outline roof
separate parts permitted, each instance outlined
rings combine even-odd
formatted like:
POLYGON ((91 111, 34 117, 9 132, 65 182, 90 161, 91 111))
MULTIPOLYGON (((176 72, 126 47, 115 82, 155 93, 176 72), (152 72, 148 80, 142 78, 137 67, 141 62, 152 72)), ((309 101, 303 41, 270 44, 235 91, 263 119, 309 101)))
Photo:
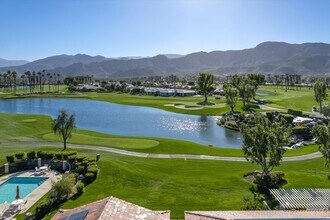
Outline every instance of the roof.
POLYGON ((271 189, 270 191, 271 193, 279 203, 282 209, 296 209, 317 210, 321 211, 324 210, 329 210, 330 206, 330 189, 271 189))
POLYGON ((185 220, 241 220, 246 219, 244 220, 251 219, 274 219, 278 220, 291 219, 299 220, 297 219, 328 219, 330 215, 330 212, 326 211, 286 211, 276 211, 185 211, 185 220))
POLYGON ((153 211, 114 197, 107 197, 107 198, 78 207, 74 209, 66 210, 59 210, 51 220, 58 220, 67 219, 71 215, 77 214, 87 210, 88 212, 85 218, 81 218, 81 220, 101 220, 114 219, 119 220, 123 219, 128 220, 137 220, 141 219, 150 220, 170 220, 170 211, 153 211))

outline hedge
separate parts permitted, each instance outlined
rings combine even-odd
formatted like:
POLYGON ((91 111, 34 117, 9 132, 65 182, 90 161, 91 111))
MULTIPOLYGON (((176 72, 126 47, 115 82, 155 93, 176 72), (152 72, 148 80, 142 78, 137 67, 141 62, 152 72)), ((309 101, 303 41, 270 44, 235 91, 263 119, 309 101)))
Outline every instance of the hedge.
POLYGON ((289 114, 282 114, 281 113, 280 118, 284 118, 286 121, 286 122, 291 124, 293 121, 293 116, 289 114))
POLYGON ((86 185, 91 183, 95 180, 95 176, 94 173, 86 173, 85 176, 85 180, 84 178, 86 185))
POLYGON ((303 135, 308 133, 308 128, 305 126, 297 126, 292 128, 292 133, 294 134, 298 134, 303 135))
POLYGON ((288 114, 289 114, 302 117, 303 116, 303 112, 298 110, 288 109, 288 114))
POLYGON ((35 213, 35 219, 43 219, 43 217, 51 211, 52 207, 52 205, 53 205, 51 201, 47 200, 41 202, 36 206, 35 213))
POLYGON ((14 162, 14 155, 8 155, 6 156, 7 162, 11 163, 14 162))
POLYGON ((27 155, 28 159, 35 159, 36 155, 35 151, 30 151, 32 152, 28 152, 27 155))
POLYGON ((85 167, 83 166, 79 166, 76 168, 76 172, 80 174, 84 174, 85 172, 85 167))
POLYGON ((16 154, 15 152, 15 157, 18 159, 23 159, 25 154, 24 152, 17 152, 16 154))
POLYGON ((84 184, 80 181, 78 181, 75 186, 76 188, 76 193, 77 195, 81 195, 83 193, 84 189, 84 184))

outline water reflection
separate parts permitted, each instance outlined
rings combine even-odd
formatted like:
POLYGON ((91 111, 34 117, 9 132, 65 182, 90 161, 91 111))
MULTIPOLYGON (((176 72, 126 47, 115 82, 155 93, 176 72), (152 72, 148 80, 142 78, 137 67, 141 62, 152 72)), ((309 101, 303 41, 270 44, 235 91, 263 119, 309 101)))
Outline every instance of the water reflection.
POLYGON ((216 118, 209 116, 201 116, 178 114, 165 111, 153 108, 122 105, 105 102, 79 99, 26 99, 4 100, 0 101, 0 112, 35 114, 46 114, 55 117, 59 109, 66 108, 71 113, 75 113, 77 118, 77 128, 121 135, 134 136, 149 136, 188 140, 206 145, 211 145, 222 147, 241 148, 241 134, 237 132, 220 127, 216 123, 216 118))

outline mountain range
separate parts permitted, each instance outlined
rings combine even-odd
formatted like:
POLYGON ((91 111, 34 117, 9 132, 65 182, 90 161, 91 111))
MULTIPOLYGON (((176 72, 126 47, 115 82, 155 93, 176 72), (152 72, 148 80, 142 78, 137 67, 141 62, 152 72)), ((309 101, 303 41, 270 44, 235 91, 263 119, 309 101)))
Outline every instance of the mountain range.
POLYGON ((0 58, 0 67, 14 66, 23 65, 29 62, 30 61, 22 60, 8 60, 0 58))
POLYGON ((215 51, 209 52, 198 52, 185 55, 170 54, 151 57, 144 57, 108 58, 101 56, 93 56, 78 54, 73 56, 67 55, 54 56, 24 64, 6 67, 0 67, 0 72, 10 70, 22 73, 28 70, 33 71, 38 71, 44 69, 50 72, 60 73, 64 75, 79 75, 92 74, 96 77, 120 77, 143 76, 167 74, 190 75, 196 74, 201 71, 211 71, 218 75, 229 74, 263 73, 266 74, 290 74, 317 75, 330 73, 330 44, 318 43, 291 44, 283 42, 264 42, 253 48, 241 50, 215 51))

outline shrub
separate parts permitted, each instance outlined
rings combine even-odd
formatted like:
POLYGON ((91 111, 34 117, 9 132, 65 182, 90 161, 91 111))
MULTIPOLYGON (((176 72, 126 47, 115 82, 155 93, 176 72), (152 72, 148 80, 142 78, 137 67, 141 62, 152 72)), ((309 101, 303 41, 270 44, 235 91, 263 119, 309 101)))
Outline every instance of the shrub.
POLYGON ((298 110, 288 109, 288 114, 289 114, 302 117, 303 116, 303 112, 298 110))
POLYGON ((77 158, 76 156, 77 161, 82 162, 86 157, 87 156, 81 155, 77 155, 77 158))
POLYGON ((88 160, 84 160, 80 163, 82 163, 82 165, 87 166, 87 164, 90 162, 88 160))
POLYGON ((70 156, 73 156, 77 154, 77 152, 75 151, 64 151, 66 152, 62 152, 63 158, 64 160, 68 160, 70 156))
POLYGON ((43 219, 43 217, 51 211, 52 207, 53 204, 52 204, 51 200, 47 200, 43 201, 36 206, 35 213, 35 219, 43 219))
POLYGON ((28 152, 27 155, 28 159, 35 159, 36 154, 35 151, 30 151, 32 152, 28 152))
POLYGON ((89 163, 96 162, 96 159, 94 158, 88 157, 90 158, 86 158, 86 159, 89 163))
POLYGON ((6 158, 8 163, 10 163, 14 162, 14 155, 7 155, 6 158))
POLYGON ((81 195, 83 193, 84 189, 84 184, 80 181, 78 181, 75 186, 76 188, 76 193, 77 195, 81 195))
POLYGON ((74 180, 72 178, 63 176, 63 178, 59 181, 53 184, 52 189, 53 197, 56 203, 58 204, 68 199, 72 193, 73 191, 74 184, 74 180))
POLYGON ((282 172, 274 172, 268 175, 259 175, 255 176, 255 181, 254 181, 257 185, 259 189, 263 191, 266 190, 273 188, 279 188, 286 184, 287 182, 284 178, 285 174, 282 172))
POLYGON ((284 118, 286 121, 286 122, 291 124, 293 121, 293 116, 289 114, 282 114, 281 113, 280 118, 284 118))
POLYGON ((16 154, 15 152, 15 157, 18 159, 23 159, 24 158, 24 154, 26 153, 22 152, 17 152, 16 154))
POLYGON ((273 112, 266 112, 266 116, 270 122, 273 122, 274 120, 274 116, 273 112))
POLYGON ((84 178, 86 185, 92 183, 94 181, 95 177, 94 173, 86 173, 85 176, 85 180, 84 178))
POLYGON ((40 158, 44 159, 45 156, 43 151, 38 151, 37 153, 37 157, 40 158))
POLYGON ((85 167, 83 166, 79 166, 76 168, 76 172, 79 174, 84 174, 85 172, 85 167))
POLYGON ((263 202, 264 198, 259 194, 257 192, 253 192, 253 196, 252 200, 250 197, 244 197, 243 202, 244 202, 244 206, 241 208, 244 210, 266 210, 267 208, 265 204, 263 202))
POLYGON ((53 159, 54 157, 54 153, 52 152, 44 152, 44 155, 45 159, 53 159))
POLYGON ((98 167, 95 165, 90 165, 92 166, 88 166, 87 169, 87 173, 93 173, 94 174, 94 178, 98 177, 97 176, 98 171, 98 167))
POLYGON ((55 158, 58 160, 62 160, 63 156, 63 154, 61 153, 55 153, 55 158))
POLYGON ((295 134, 304 135, 308 133, 308 128, 305 126, 297 126, 293 128, 292 129, 292 133, 295 134))
POLYGON ((75 155, 71 155, 69 156, 68 157, 68 161, 71 163, 75 163, 75 162, 77 158, 77 156, 75 155))

